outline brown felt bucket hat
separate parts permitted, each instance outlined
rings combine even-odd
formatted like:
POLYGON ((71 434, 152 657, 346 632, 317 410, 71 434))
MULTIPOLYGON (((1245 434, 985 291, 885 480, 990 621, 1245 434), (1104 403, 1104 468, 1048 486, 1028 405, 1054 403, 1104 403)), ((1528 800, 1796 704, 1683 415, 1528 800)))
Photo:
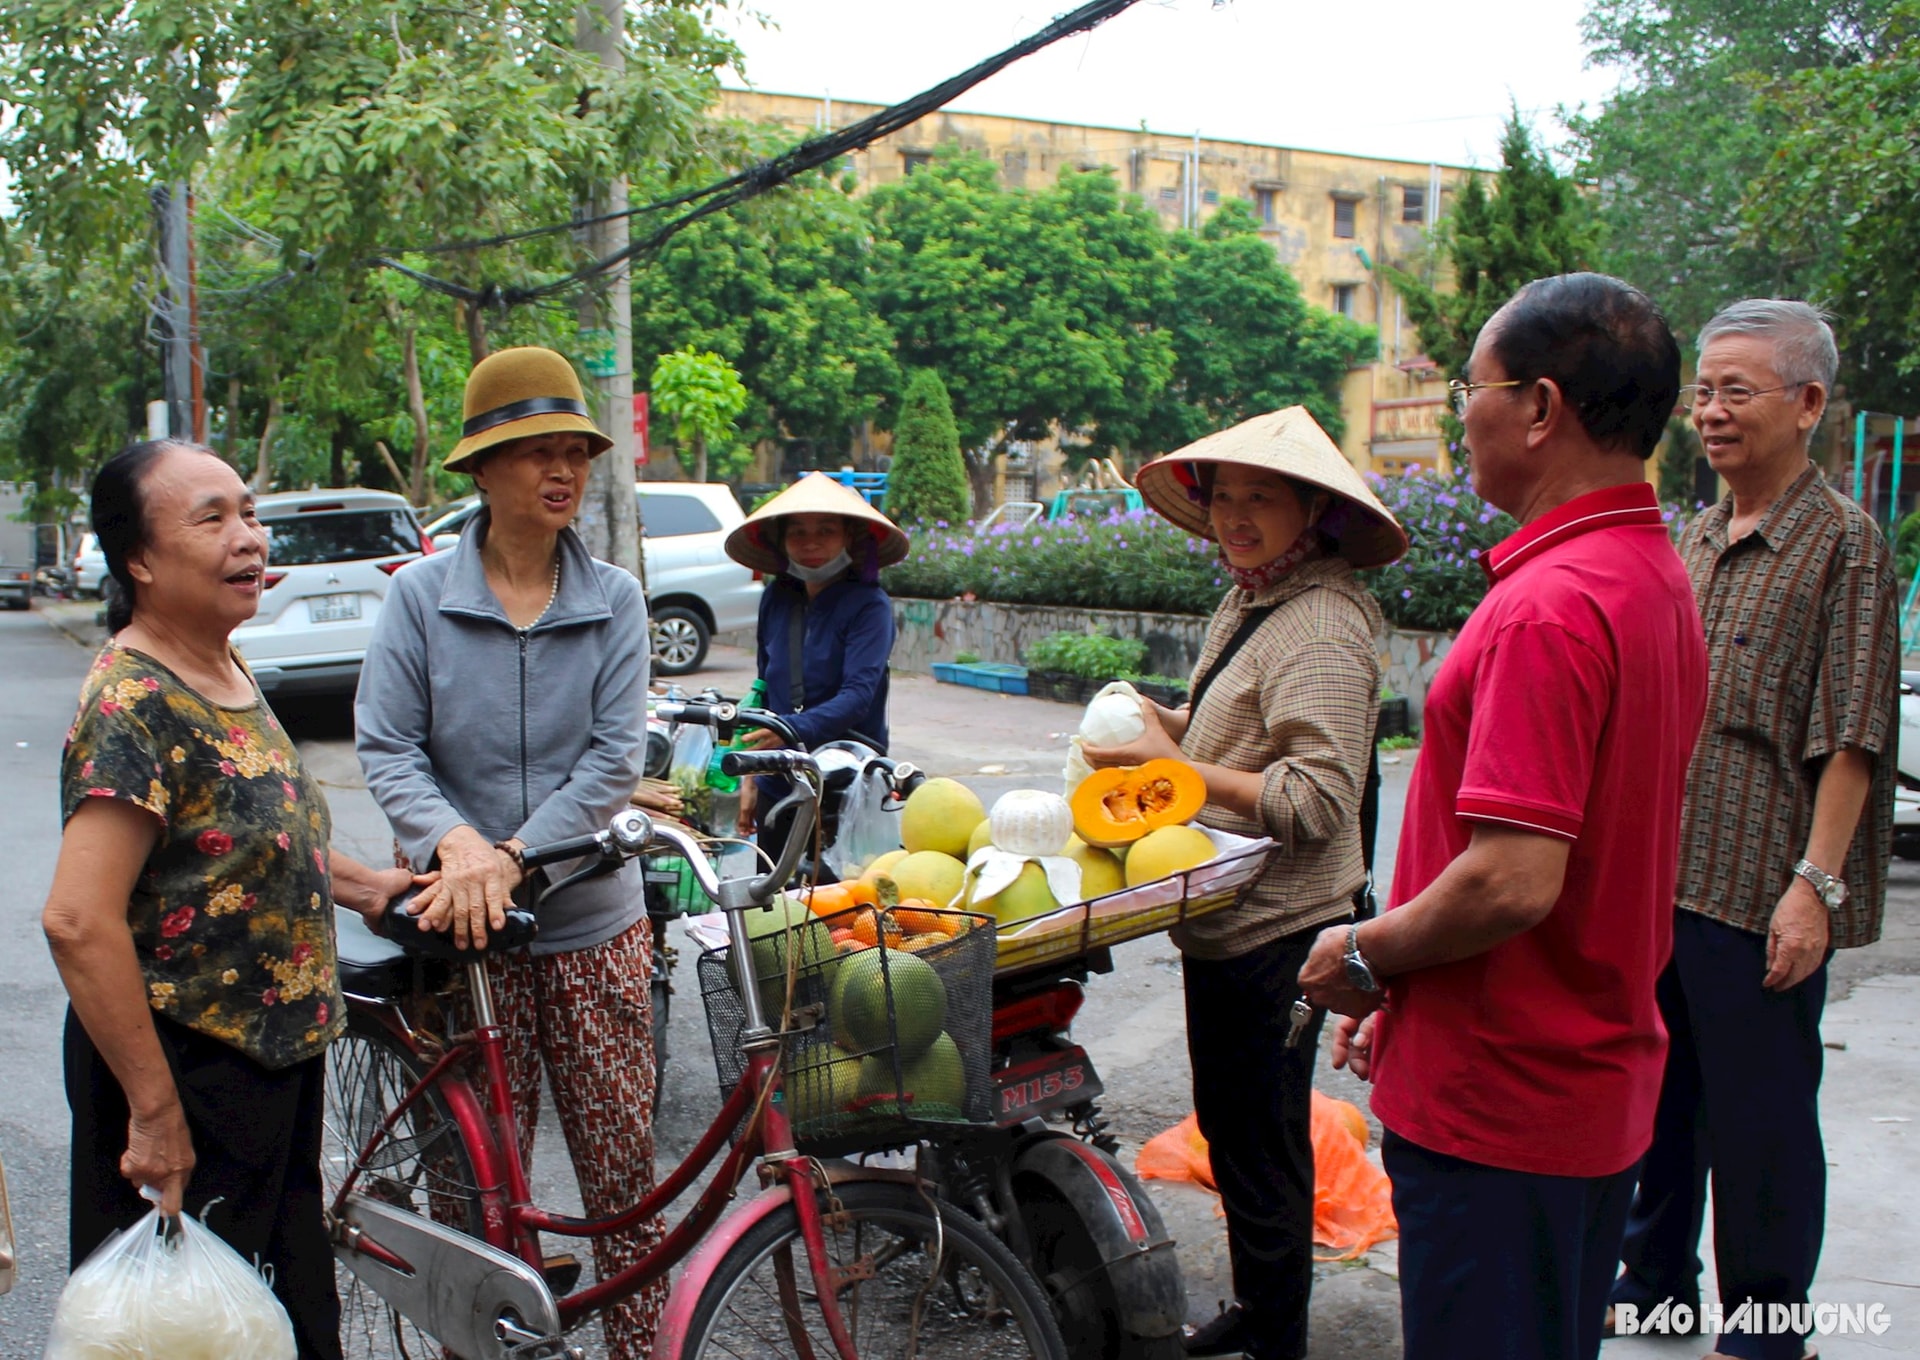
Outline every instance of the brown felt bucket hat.
POLYGON ((587 437, 591 456, 598 456, 614 442, 595 426, 578 377, 569 360, 553 350, 529 346, 504 349, 488 356, 474 366, 465 384, 462 437, 441 466, 448 472, 472 472, 481 454, 501 444, 526 437, 561 432, 579 432, 587 437))
POLYGON ((1257 416, 1155 459, 1142 468, 1134 481, 1143 499, 1159 514, 1199 537, 1214 538, 1204 493, 1211 480, 1201 470, 1211 465, 1232 464, 1274 473, 1328 491, 1340 500, 1321 517, 1320 524, 1336 542, 1335 551, 1357 567, 1380 566, 1400 558, 1410 546, 1406 532, 1304 407, 1295 406, 1257 416))
POLYGON ((840 515, 864 524, 877 545, 877 566, 886 568, 906 558, 910 545, 907 535, 880 511, 874 509, 857 493, 818 471, 809 473, 752 514, 725 539, 724 552, 735 561, 754 570, 770 575, 784 571, 788 562, 780 544, 783 536, 778 520, 789 515, 811 513, 840 515))

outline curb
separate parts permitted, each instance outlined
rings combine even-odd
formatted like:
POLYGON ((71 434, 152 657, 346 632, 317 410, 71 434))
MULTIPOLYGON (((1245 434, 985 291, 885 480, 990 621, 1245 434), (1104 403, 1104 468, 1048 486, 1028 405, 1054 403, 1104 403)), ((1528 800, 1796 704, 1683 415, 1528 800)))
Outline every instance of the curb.
POLYGON ((104 627, 95 621, 98 605, 92 602, 70 602, 43 606, 33 611, 53 629, 87 651, 96 651, 105 643, 107 635, 104 627))

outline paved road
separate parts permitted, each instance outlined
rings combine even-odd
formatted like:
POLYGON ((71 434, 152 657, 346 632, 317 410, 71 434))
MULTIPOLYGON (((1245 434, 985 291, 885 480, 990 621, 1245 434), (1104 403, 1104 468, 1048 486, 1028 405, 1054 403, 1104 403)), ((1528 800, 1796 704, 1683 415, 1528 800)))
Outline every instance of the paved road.
MULTIPOLYGON (((36 923, 57 848, 56 786, 59 747, 89 651, 57 633, 38 614, 0 614, 0 858, 21 886, 12 908, 0 914, 0 1155, 5 1157, 25 1259, 21 1284, 0 1302, 0 1360, 37 1357, 64 1270, 66 1112, 56 1057, 63 999, 36 923)), ((1920 865, 1895 862, 1886 941, 1837 960, 1828 1020, 1831 1063, 1825 1093, 1834 1204, 1818 1298, 1884 1300, 1894 1309, 1896 1327, 1882 1338, 1829 1338, 1821 1347, 1828 1360, 1920 1353, 1920 1225, 1901 1212, 1920 1176, 1920 865)), ((1077 1029, 1108 1085, 1107 1111, 1129 1154, 1190 1109, 1177 955, 1161 936, 1122 947, 1115 976, 1094 980, 1077 1029)), ((1069 707, 939 685, 921 677, 897 677, 893 693, 897 753, 936 773, 962 777, 986 799, 1014 787, 1053 787, 1076 712, 1069 707)), ((1322 1265, 1313 1302, 1313 1360, 1391 1360, 1400 1353, 1391 1245, 1360 1263, 1322 1265)), ((351 716, 344 703, 283 704, 280 711, 327 790, 342 847, 370 859, 384 858, 389 833, 362 785, 351 749, 351 716)), ((685 1152, 719 1104, 687 941, 683 940, 658 1136, 663 1165, 685 1152)), ((1207 1316, 1228 1291, 1222 1228, 1206 1192, 1155 1182, 1152 1190, 1179 1241, 1195 1318, 1207 1316)), ((546 1138, 534 1172, 542 1200, 564 1206, 574 1195, 557 1138, 546 1138)), ((1381 847, 1390 857, 1411 760, 1387 764, 1381 847)), ((751 676, 748 656, 718 647, 705 680, 737 693, 751 676)), ((1675 1357, 1699 1352, 1640 1341, 1609 1344, 1606 1360, 1675 1357)), ((1365 1107, 1365 1089, 1322 1066, 1321 1088, 1365 1107)))

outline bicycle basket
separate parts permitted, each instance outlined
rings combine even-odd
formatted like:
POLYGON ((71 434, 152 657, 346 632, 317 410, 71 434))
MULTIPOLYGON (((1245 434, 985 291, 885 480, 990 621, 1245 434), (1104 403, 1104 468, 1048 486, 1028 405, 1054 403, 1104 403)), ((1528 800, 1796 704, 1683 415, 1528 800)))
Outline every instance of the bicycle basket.
MULTIPOLYGON (((776 1029, 787 1015, 783 1096, 796 1143, 804 1151, 823 1157, 916 1141, 922 1125, 989 1122, 992 983, 995 959, 993 919, 976 913, 927 911, 914 914, 928 930, 883 949, 852 941, 837 947, 832 934, 865 920, 866 938, 873 938, 878 919, 870 907, 805 921, 755 941, 752 967, 763 1010, 776 1029), (794 960, 791 1003, 788 1007, 788 957, 794 960)), ((740 1042, 745 1020, 737 976, 724 947, 701 955, 699 975, 722 1095, 730 1095, 746 1070, 740 1042)))

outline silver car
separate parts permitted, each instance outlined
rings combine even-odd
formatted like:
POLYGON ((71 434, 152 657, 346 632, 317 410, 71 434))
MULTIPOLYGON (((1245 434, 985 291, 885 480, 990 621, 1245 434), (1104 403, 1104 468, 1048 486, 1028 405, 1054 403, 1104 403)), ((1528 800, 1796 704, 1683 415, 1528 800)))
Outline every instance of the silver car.
POLYGON ((233 640, 264 691, 275 694, 354 692, 367 646, 394 571, 432 550, 432 544, 405 498, 386 492, 351 488, 265 495, 256 501, 258 516, 270 535, 268 563, 257 614, 234 633, 233 640))
MULTIPOLYGON (((654 672, 672 677, 696 671, 704 662, 713 633, 755 629, 762 588, 754 573, 725 556, 724 539, 745 517, 727 486, 717 483, 644 481, 636 483, 643 534, 654 672)), ((480 505, 477 497, 468 497, 447 506, 428 519, 427 531, 437 549, 452 547, 480 505)))

